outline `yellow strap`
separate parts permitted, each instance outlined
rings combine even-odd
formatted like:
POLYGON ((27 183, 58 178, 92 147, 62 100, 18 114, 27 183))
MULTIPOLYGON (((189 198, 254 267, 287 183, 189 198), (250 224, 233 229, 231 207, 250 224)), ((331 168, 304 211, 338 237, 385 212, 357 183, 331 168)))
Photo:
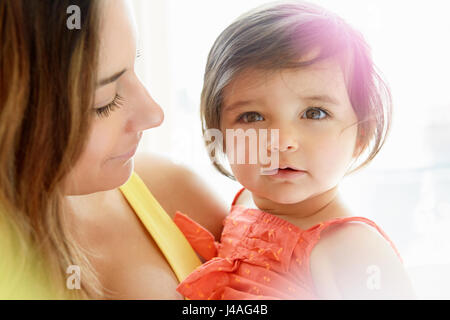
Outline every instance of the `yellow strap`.
POLYGON ((173 270, 177 277, 179 282, 183 281, 193 270, 201 264, 201 262, 187 240, 170 217, 164 210, 150 192, 145 184, 134 171, 130 178, 120 189, 140 219, 155 241, 173 270))

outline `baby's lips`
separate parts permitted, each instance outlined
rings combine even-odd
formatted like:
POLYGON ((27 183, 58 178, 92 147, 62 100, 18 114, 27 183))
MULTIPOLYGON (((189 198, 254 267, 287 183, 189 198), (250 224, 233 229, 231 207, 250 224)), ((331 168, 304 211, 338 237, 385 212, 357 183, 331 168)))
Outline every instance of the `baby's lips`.
POLYGON ((262 168, 261 169, 260 174, 263 175, 274 175, 278 173, 278 168, 270 170, 262 168))

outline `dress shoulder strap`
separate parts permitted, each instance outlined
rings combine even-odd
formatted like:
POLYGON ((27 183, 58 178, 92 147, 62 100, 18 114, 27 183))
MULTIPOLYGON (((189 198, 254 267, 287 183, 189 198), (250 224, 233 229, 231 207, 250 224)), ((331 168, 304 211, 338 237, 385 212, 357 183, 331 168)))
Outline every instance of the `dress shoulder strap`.
POLYGON ((161 206, 151 193, 145 184, 134 171, 127 182, 119 188, 131 206, 162 252, 180 282, 184 280, 193 270, 201 264, 201 262, 185 237, 170 217, 161 206))
POLYGON ((245 189, 245 187, 244 187, 240 189, 235 196, 233 200, 232 205, 233 206, 235 205, 239 197, 245 189))
POLYGON ((401 261, 403 262, 399 252, 394 244, 388 236, 376 223, 371 220, 364 217, 353 216, 351 217, 337 218, 326 221, 314 226, 307 230, 310 235, 313 239, 310 239, 311 246, 310 250, 318 242, 320 238, 320 234, 330 226, 342 224, 350 222, 361 222, 369 225, 376 229, 388 242, 391 246, 401 261))

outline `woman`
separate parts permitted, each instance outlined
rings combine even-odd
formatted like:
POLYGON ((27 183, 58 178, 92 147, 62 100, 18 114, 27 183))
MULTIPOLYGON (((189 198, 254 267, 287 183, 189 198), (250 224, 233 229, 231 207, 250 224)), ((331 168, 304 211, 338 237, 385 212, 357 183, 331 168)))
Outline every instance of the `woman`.
MULTIPOLYGON (((189 170, 152 155, 138 156, 134 165, 133 156, 144 130, 161 125, 163 118, 163 111, 152 99, 135 74, 133 66, 136 54, 135 28, 129 8, 124 0, 35 1, 29 2, 11 0, 0 3, 0 33, 2 41, 0 96, 2 103, 0 111, 0 200, 3 216, 38 253, 47 269, 58 296, 69 296, 95 298, 156 299, 174 299, 183 298, 174 291, 181 275, 175 273, 174 261, 169 265, 167 250, 194 255, 181 245, 161 246, 163 242, 151 236, 146 221, 154 215, 151 209, 160 206, 153 199, 151 193, 170 216, 164 216, 159 210, 160 225, 153 226, 153 235, 158 235, 158 230, 173 230, 168 219, 179 209, 216 234, 220 234, 222 220, 226 213, 225 207, 189 170), (80 289, 69 290, 66 284, 68 267, 74 265, 80 269, 80 289), (67 8, 74 4, 80 11, 80 28, 69 29, 67 8), (133 189, 144 195, 149 207, 133 198, 133 189)), ((182 269, 194 268, 177 261, 182 269)))

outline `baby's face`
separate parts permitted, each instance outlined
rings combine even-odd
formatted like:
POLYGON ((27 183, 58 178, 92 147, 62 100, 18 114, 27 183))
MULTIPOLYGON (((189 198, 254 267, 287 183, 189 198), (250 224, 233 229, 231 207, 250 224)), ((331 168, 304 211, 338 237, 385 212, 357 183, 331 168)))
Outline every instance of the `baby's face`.
MULTIPOLYGON (((355 149, 357 130, 357 118, 349 99, 342 70, 336 61, 329 59, 301 69, 271 72, 249 69, 237 76, 224 90, 224 102, 221 114, 221 129, 224 134, 226 129, 255 129, 258 134, 260 129, 266 129, 270 140, 270 130, 279 129, 278 149, 274 152, 278 152, 278 163, 275 168, 290 168, 304 171, 286 170, 270 171, 274 166, 265 165, 259 156, 256 164, 249 162, 249 142, 239 143, 239 139, 235 140, 234 154, 245 149, 245 164, 238 164, 235 157, 230 165, 233 173, 238 181, 255 195, 279 203, 287 204, 299 202, 335 187, 345 174, 351 163, 355 149), (261 174, 265 170, 270 174, 261 174)), ((230 150, 225 150, 230 160, 230 150)), ((265 153, 271 155, 269 148, 265 153)))

